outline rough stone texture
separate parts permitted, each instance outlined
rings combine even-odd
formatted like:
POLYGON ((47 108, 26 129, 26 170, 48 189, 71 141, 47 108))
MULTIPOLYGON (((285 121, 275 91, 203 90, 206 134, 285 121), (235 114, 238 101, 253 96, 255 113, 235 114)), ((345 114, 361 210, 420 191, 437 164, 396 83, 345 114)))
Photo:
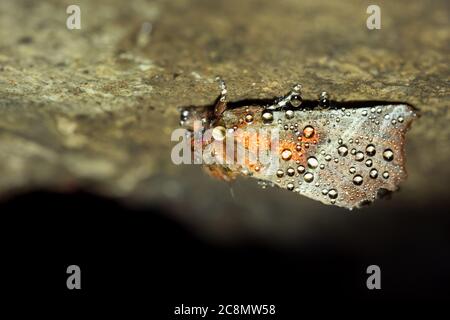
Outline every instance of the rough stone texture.
POLYGON ((229 186, 206 177, 198 167, 172 165, 170 133, 178 126, 178 106, 211 104, 219 93, 213 77, 219 74, 228 82, 230 101, 249 98, 268 98, 284 94, 297 80, 304 85, 304 98, 313 99, 322 90, 328 90, 336 100, 382 100, 407 102, 422 110, 422 117, 414 123, 407 140, 407 167, 410 177, 391 201, 382 201, 363 211, 372 214, 384 207, 425 205, 445 196, 447 189, 449 149, 449 55, 450 34, 448 1, 378 1, 382 11, 382 29, 371 31, 366 28, 366 1, 249 1, 235 0, 213 1, 76 1, 82 12, 82 30, 66 30, 66 7, 74 1, 1 0, 0 8, 0 193, 4 195, 37 188, 69 190, 74 186, 126 199, 135 204, 159 203, 170 206, 182 219, 215 235, 240 235, 248 233, 264 236, 274 235, 279 238, 303 235, 310 229, 319 229, 329 223, 343 223, 344 210, 329 207, 281 190, 260 190, 253 181, 240 180, 232 186, 234 197, 230 195, 229 186), (150 33, 144 32, 141 25, 147 21, 153 25, 150 33))

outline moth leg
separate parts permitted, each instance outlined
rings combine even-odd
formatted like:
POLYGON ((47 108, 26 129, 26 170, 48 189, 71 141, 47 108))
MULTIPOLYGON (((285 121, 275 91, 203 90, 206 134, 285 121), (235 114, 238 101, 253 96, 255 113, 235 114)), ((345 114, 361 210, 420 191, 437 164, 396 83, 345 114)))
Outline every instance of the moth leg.
POLYGON ((218 76, 217 75, 216 79, 219 83, 220 91, 220 95, 218 99, 214 108, 214 116, 217 118, 221 116, 223 112, 227 109, 227 89, 225 81, 218 76))
POLYGON ((216 179, 217 179, 229 182, 235 179, 237 179, 236 178, 238 174, 218 165, 207 165, 203 166, 204 171, 210 176, 216 179))
POLYGON ((301 91, 302 87, 301 84, 295 84, 290 92, 279 100, 278 102, 267 108, 270 109, 275 109, 289 107, 297 108, 301 105, 303 100, 301 96, 301 91))

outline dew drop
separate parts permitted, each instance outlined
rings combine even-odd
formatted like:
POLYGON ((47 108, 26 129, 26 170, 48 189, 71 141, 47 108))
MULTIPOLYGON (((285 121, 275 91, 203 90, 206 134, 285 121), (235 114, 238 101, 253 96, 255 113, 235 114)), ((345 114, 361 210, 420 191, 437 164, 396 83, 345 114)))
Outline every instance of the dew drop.
POLYGON ((366 150, 366 154, 369 156, 374 156, 376 153, 376 149, 374 145, 373 144, 369 144, 368 146, 367 144, 366 150))
POLYGON ((334 189, 330 189, 328 193, 329 198, 332 199, 336 199, 338 196, 338 192, 334 189))
POLYGON ((346 145, 343 145, 339 146, 337 150, 338 150, 338 154, 341 156, 346 156, 348 153, 348 149, 346 145))
POLYGON ((290 167, 286 170, 287 175, 290 176, 294 176, 295 172, 294 168, 290 167))
POLYGON ((308 158, 307 163, 309 168, 313 169, 317 168, 318 164, 319 166, 318 160, 314 157, 312 156, 308 158))
POLYGON ((303 130, 303 135, 307 138, 311 138, 314 134, 314 128, 311 126, 306 126, 303 130))
POLYGON ((273 119, 273 114, 270 112, 266 111, 262 113, 262 117, 263 123, 267 124, 272 123, 273 119))
POLYGON ((306 173, 305 173, 303 177, 305 182, 310 183, 314 180, 314 175, 312 173, 308 172, 306 173))
POLYGON ((376 179, 378 177, 378 173, 377 169, 372 169, 369 174, 371 178, 376 179))
POLYGON ((390 175, 389 174, 386 170, 385 172, 383 172, 382 176, 384 177, 382 178, 388 179, 390 175))
POLYGON ((371 167, 373 165, 373 161, 370 159, 368 159, 368 161, 367 159, 365 163, 367 167, 371 167))
POLYGON ((287 119, 292 119, 294 116, 294 111, 292 110, 287 110, 285 113, 286 120, 287 119))
POLYGON ((245 117, 245 122, 250 123, 253 121, 253 115, 251 114, 247 114, 245 117))
POLYGON ((300 106, 302 102, 302 100, 301 96, 297 94, 293 94, 290 99, 290 103, 292 107, 296 108, 300 106))
POLYGON ((390 149, 386 149, 383 153, 383 158, 387 161, 392 161, 394 157, 394 154, 392 150, 390 149))
POLYGON ((362 185, 363 181, 363 177, 360 175, 355 175, 353 179, 353 183, 356 185, 362 185))
POLYGON ((294 188, 294 184, 292 183, 288 183, 287 185, 287 189, 290 191, 292 191, 294 188))
POLYGON ((328 154, 325 156, 325 160, 327 161, 331 161, 332 157, 332 156, 328 154))
POLYGON ((291 150, 287 149, 284 149, 281 154, 282 159, 286 161, 290 160, 292 156, 292 154, 291 150))
POLYGON ((357 152, 356 152, 355 156, 355 160, 358 161, 363 161, 364 159, 364 153, 360 151, 359 151, 357 152))
POLYGON ((353 174, 356 172, 356 168, 354 167, 350 167, 349 171, 352 175, 353 174))
POLYGON ((300 173, 304 173, 305 171, 305 167, 303 165, 299 165, 297 168, 297 171, 300 173))

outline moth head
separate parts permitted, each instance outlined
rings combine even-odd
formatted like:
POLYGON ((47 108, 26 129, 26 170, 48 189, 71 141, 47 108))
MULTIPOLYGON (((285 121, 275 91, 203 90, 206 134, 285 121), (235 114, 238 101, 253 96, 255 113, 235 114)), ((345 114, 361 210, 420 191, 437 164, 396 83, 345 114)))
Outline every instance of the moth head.
POLYGON ((206 128, 210 126, 211 120, 211 112, 208 108, 196 107, 184 107, 180 109, 180 125, 184 128, 190 131, 198 130, 199 127, 206 128))

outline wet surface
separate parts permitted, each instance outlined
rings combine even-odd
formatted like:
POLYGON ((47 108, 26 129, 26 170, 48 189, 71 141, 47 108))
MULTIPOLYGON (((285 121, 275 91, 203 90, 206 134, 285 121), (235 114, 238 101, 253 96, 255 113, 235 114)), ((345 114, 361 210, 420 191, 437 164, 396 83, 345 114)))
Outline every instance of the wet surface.
POLYGON ((0 3, 0 193, 5 196, 32 189, 72 190, 80 188, 119 198, 131 205, 143 206, 155 204, 170 207, 170 212, 180 220, 214 238, 235 239, 249 235, 273 241, 298 241, 323 232, 352 241, 348 231, 357 228, 361 216, 368 217, 375 229, 391 225, 387 232, 396 233, 402 227, 394 222, 396 209, 422 208, 426 211, 445 199, 447 192, 449 146, 448 108, 450 103, 448 54, 450 39, 447 1, 419 2, 379 2, 382 12, 382 29, 371 31, 365 27, 367 4, 363 2, 299 1, 144 1, 79 1, 82 13, 82 29, 69 31, 65 26, 67 1, 6 1, 0 3), (271 98, 282 95, 296 82, 303 83, 305 100, 314 100, 321 91, 328 90, 333 100, 360 100, 404 101, 419 108, 423 114, 409 133, 406 148, 408 178, 391 200, 378 202, 372 206, 349 214, 346 210, 331 207, 275 189, 262 190, 254 181, 240 179, 231 185, 210 179, 198 166, 174 166, 170 159, 172 130, 178 127, 179 107, 190 105, 211 105, 218 96, 215 75, 221 75, 227 82, 230 101, 271 98))

